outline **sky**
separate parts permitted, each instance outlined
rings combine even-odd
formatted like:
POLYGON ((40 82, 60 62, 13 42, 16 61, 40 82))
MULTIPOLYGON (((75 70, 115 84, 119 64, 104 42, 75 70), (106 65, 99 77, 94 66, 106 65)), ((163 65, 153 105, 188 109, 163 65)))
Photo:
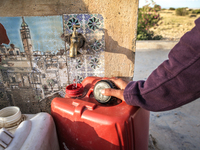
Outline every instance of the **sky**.
MULTIPOLYGON (((63 29, 62 16, 47 16, 45 17, 24 17, 24 19, 28 26, 30 30, 31 39, 33 48, 33 51, 41 51, 43 52, 48 51, 55 52, 55 53, 59 50, 64 48, 65 47, 64 42, 60 37, 63 32, 63 29)), ((20 32, 22 21, 22 17, 0 17, 0 23, 5 27, 8 37, 10 40, 10 44, 14 44, 16 48, 20 48, 20 52, 24 52, 24 50, 21 38, 20 32)), ((8 47, 10 46, 8 45, 4 44, 8 47)))
MULTIPOLYGON (((195 8, 200 8, 200 0, 154 0, 155 3, 161 6, 161 8, 171 8, 169 7, 178 8, 182 7, 195 8)), ((139 8, 140 8, 145 5, 147 4, 146 1, 151 2, 151 0, 139 0, 139 8)))

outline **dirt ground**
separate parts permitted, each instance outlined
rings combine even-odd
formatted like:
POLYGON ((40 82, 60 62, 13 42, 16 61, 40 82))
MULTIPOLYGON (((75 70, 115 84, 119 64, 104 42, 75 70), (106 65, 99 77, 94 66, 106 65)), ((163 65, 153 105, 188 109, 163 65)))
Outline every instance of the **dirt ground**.
POLYGON ((158 22, 159 26, 149 29, 152 31, 154 31, 155 35, 162 35, 163 39, 161 40, 169 40, 176 41, 180 39, 184 34, 192 29, 195 25, 194 21, 198 18, 200 17, 200 14, 196 15, 196 17, 191 17, 191 14, 190 14, 186 16, 178 16, 175 14, 175 10, 161 10, 160 12, 160 16, 163 18, 158 22))

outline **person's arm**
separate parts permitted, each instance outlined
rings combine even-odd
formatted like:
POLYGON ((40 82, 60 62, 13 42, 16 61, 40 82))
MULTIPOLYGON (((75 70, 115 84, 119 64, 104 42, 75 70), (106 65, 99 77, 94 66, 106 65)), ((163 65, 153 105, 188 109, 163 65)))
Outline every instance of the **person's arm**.
MULTIPOLYGON (((192 101, 200 97, 200 18, 195 21, 196 26, 189 32, 188 32, 181 38, 179 43, 170 51, 169 55, 169 59, 163 62, 158 68, 153 71, 146 81, 133 81, 128 84, 125 88, 123 92, 123 97, 127 104, 135 106, 138 106, 151 111, 163 111, 173 109, 183 105, 192 101)), ((108 91, 104 90, 106 94, 109 95, 108 91)))

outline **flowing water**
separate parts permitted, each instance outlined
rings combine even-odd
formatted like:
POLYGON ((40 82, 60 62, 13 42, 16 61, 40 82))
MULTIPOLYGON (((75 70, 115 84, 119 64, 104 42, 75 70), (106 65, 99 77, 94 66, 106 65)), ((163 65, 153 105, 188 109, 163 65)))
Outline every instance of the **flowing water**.
POLYGON ((72 89, 77 89, 77 81, 78 83, 77 78, 76 65, 77 65, 76 60, 76 58, 71 58, 71 59, 72 73, 73 71, 72 75, 74 75, 73 78, 74 76, 73 83, 72 89))
POLYGON ((75 79, 73 79, 73 83, 72 90, 77 89, 77 80, 75 79))

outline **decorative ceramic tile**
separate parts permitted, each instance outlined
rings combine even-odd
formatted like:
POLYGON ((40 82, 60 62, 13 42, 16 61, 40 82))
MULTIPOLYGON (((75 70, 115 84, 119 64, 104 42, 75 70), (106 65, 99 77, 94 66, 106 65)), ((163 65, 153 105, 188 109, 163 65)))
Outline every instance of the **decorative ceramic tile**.
POLYGON ((91 45, 90 45, 93 50, 96 51, 100 50, 101 46, 102 46, 101 42, 95 39, 95 42, 91 45))
POLYGON ((70 72, 73 72, 73 70, 76 70, 76 72, 84 72, 85 70, 85 61, 83 56, 83 58, 77 57, 76 59, 72 59, 68 57, 68 70, 69 68, 70 72))
POLYGON ((85 26, 85 32, 88 33, 98 33, 96 34, 103 33, 100 31, 102 31, 104 27, 103 23, 104 25, 104 21, 102 16, 98 14, 85 14, 84 17, 85 21, 86 19, 85 26))
MULTIPOLYGON (((65 36, 70 36, 68 35, 72 34, 73 29, 73 25, 79 25, 80 27, 81 28, 77 28, 77 32, 82 34, 85 39, 86 43, 86 45, 82 48, 78 50, 81 54, 81 55, 74 60, 72 60, 74 59, 69 57, 69 52, 68 50, 66 54, 67 54, 67 60, 70 76, 70 84, 77 75, 80 80, 83 78, 83 79, 87 76, 96 76, 94 75, 104 76, 104 65, 105 67, 104 58, 105 45, 104 32, 104 19, 102 15, 98 14, 65 14, 63 16, 64 32, 65 36)), ((70 46, 66 41, 66 48, 69 50, 70 46)))
POLYGON ((83 33, 83 25, 82 27, 83 21, 83 15, 81 14, 75 15, 77 14, 71 14, 69 15, 63 15, 64 27, 64 34, 72 34, 73 30, 73 25, 80 25, 80 28, 76 28, 77 30, 77 32, 82 33, 83 33))
POLYGON ((75 78, 77 81, 77 83, 81 83, 87 76, 87 74, 85 73, 76 73, 76 78, 74 73, 69 73, 70 79, 68 79, 72 82, 70 83, 72 84, 75 78))
POLYGON ((3 94, 1 89, 0 92, 0 99, 8 99, 9 105, 17 104, 22 102, 27 102, 28 98, 30 102, 34 102, 44 98, 48 95, 66 88, 68 84, 72 83, 74 78, 77 78, 80 83, 86 76, 104 76, 104 68, 105 64, 104 59, 105 46, 104 29, 104 19, 102 15, 98 14, 66 14, 61 16, 46 16, 6 17, 0 17, 0 21, 4 26, 11 42, 9 45, 1 45, 0 48, 1 61, 0 68, 1 66, 0 75, 0 89, 3 88, 3 94), (74 60, 69 57, 69 50, 70 46, 66 41, 65 37, 69 36, 73 31, 73 25, 78 25, 77 32, 82 34, 85 39, 85 46, 78 50, 81 54, 74 60))
POLYGON ((87 76, 91 76, 104 77, 105 75, 105 73, 103 72, 101 73, 87 73, 87 76))
POLYGON ((101 59, 100 61, 99 57, 95 56, 87 56, 87 71, 92 72, 94 72, 98 70, 99 71, 102 66, 101 59))

